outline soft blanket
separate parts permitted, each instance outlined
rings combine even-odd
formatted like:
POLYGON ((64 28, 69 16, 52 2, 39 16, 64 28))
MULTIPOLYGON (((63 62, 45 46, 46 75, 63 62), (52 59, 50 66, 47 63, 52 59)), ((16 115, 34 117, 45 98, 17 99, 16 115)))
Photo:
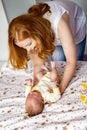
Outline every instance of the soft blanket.
MULTIPOLYGON (((29 117, 25 109, 25 80, 31 77, 32 75, 32 65, 31 63, 28 70, 15 70, 7 63, 2 66, 0 73, 0 130, 87 130, 87 105, 86 105, 81 101, 80 96, 82 94, 86 95, 87 97, 87 92, 86 88, 83 88, 81 84, 85 81, 86 83, 87 81, 87 62, 84 62, 78 61, 77 64, 76 72, 75 73, 72 80, 69 85, 62 97, 58 102, 54 103, 51 105, 45 105, 44 111, 40 114, 36 116, 32 117, 29 117)), ((57 68, 60 73, 63 74, 65 65, 67 63, 63 62, 57 62, 57 68)))

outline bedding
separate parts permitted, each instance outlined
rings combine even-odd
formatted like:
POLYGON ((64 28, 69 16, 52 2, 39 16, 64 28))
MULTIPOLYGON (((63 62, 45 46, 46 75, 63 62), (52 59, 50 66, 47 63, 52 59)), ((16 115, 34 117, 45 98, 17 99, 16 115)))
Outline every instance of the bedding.
MULTIPOLYGON (((14 70, 9 63, 7 63, 3 64, 3 65, 0 72, 0 130, 87 130, 87 105, 82 102, 80 98, 80 97, 82 94, 86 96, 87 96, 87 88, 83 88, 81 84, 84 82, 87 82, 87 62, 83 61, 78 61, 77 64, 76 71, 74 75, 72 80, 69 85, 62 97, 59 101, 50 105, 45 105, 44 111, 40 114, 33 117, 29 117, 25 109, 25 88, 26 84, 25 80, 31 77, 32 77, 32 65, 33 67, 32 63, 29 63, 29 69, 25 70, 14 70)), ((57 68, 60 74, 62 75, 64 71, 64 68, 66 63, 64 62, 57 62, 57 68)))

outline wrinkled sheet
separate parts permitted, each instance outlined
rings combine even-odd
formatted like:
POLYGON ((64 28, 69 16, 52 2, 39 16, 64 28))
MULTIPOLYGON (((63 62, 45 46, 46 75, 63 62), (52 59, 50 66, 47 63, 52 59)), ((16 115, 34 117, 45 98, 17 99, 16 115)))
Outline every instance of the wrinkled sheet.
MULTIPOLYGON (((25 84, 27 83, 24 81, 32 76, 32 64, 29 65, 29 69, 27 70, 15 70, 7 63, 4 64, 1 69, 0 74, 0 130, 87 130, 87 105, 83 104, 81 100, 80 99, 80 95, 83 94, 87 96, 87 90, 81 86, 81 84, 83 81, 87 81, 87 62, 83 62, 79 61, 77 63, 76 71, 74 75, 72 80, 69 85, 62 97, 58 102, 54 103, 51 105, 45 105, 45 107, 42 113, 38 115, 33 117, 29 117, 25 109, 25 84)), ((62 73, 63 75, 65 64, 67 63, 63 62, 57 62, 57 68, 61 75, 62 73)))

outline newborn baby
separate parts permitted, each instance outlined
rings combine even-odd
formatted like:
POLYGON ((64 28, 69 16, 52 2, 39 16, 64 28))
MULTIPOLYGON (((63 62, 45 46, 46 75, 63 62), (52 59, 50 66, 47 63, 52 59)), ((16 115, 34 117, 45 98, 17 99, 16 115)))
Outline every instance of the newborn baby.
POLYGON ((38 114, 42 112, 44 108, 44 104, 49 103, 53 103, 59 100, 61 96, 59 89, 59 80, 57 83, 55 74, 57 70, 55 70, 55 65, 53 61, 51 64, 52 67, 52 71, 50 72, 47 71, 46 73, 46 70, 42 69, 37 73, 37 79, 40 81, 34 86, 32 86, 32 82, 31 78, 28 82, 28 84, 30 85, 26 86, 26 101, 25 106, 26 110, 30 116, 33 116, 38 114), (51 73, 52 75, 53 78, 51 78, 51 73))

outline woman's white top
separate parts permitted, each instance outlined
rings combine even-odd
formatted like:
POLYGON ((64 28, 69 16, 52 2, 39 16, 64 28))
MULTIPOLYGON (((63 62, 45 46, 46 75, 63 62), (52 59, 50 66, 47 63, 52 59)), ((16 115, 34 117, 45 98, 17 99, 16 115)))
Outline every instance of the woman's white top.
POLYGON ((85 38, 86 32, 86 17, 84 11, 76 4, 70 1, 60 0, 56 0, 58 1, 54 1, 44 2, 47 3, 50 7, 51 13, 47 12, 44 16, 46 18, 51 22, 52 28, 55 34, 55 46, 61 44, 60 41, 60 39, 58 35, 58 25, 60 20, 62 16, 65 12, 69 15, 70 20, 70 24, 73 36, 74 36, 74 39, 77 45, 79 43, 85 38))

